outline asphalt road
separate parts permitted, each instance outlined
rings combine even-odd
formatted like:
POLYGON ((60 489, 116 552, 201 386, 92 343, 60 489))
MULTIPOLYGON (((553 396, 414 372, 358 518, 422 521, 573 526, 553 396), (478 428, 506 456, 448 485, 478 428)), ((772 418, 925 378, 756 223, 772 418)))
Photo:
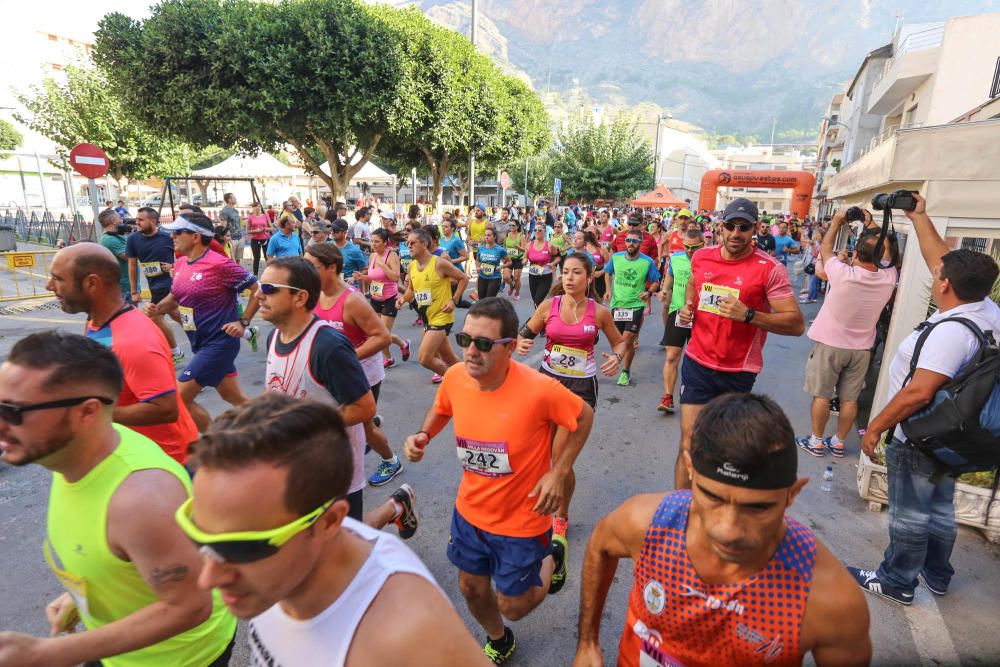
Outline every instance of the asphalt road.
MULTIPOLYGON (((574 653, 581 559, 591 528, 598 519, 631 495, 670 490, 679 436, 678 416, 665 416, 654 409, 662 392, 660 373, 664 353, 656 344, 662 331, 658 311, 648 321, 633 368, 633 386, 620 388, 610 379, 602 379, 595 427, 576 467, 578 483, 570 515, 569 581, 561 593, 547 598, 533 614, 513 624, 519 645, 511 665, 569 665, 574 653)), ((961 527, 953 561, 957 574, 946 597, 933 599, 927 591, 919 588, 914 605, 905 609, 869 597, 875 664, 996 664, 1000 662, 999 595, 1000 547, 989 544, 979 532, 961 527)), ((49 473, 40 467, 14 468, 0 465, 0 629, 45 634, 44 605, 61 591, 42 558, 49 473)), ((799 457, 799 474, 812 478, 789 513, 809 526, 845 564, 876 567, 886 545, 887 514, 870 512, 855 490, 857 439, 851 438, 846 459, 799 457), (826 464, 834 467, 833 491, 823 493, 818 482, 826 464)), ((365 491, 366 508, 383 502, 399 482, 407 481, 416 489, 421 519, 420 530, 408 544, 426 562, 477 638, 484 635, 467 611, 457 586, 457 574, 444 555, 460 468, 449 445, 453 436, 450 429, 431 443, 423 462, 406 466, 395 484, 365 491)), ((755 388, 774 397, 786 409, 798 433, 808 432, 808 399, 801 390, 809 340, 771 336, 765 349, 765 368, 755 388)), ((382 390, 380 408, 391 443, 399 450, 404 437, 418 428, 435 392, 429 373, 414 360, 389 371, 382 390)), ((0 357, 23 335, 54 326, 79 331, 83 318, 48 309, 28 313, 0 314, 0 357)), ((606 659, 613 662, 624 621, 627 598, 632 579, 630 563, 621 563, 603 616, 602 643, 606 659)), ((246 348, 237 361, 244 388, 248 393, 262 392, 264 351, 253 354, 246 348)), ((395 332, 418 343, 421 334, 409 316, 401 316, 395 332)), ((212 413, 225 409, 216 393, 207 391, 201 401, 212 413)), ((248 665, 246 646, 241 643, 232 665, 248 665)), ((531 303, 526 297, 515 304, 523 322, 528 315, 531 303)), ((807 319, 814 317, 818 305, 804 307, 807 319)), ((528 361, 537 365, 540 340, 528 361)), ((369 455, 368 472, 377 464, 374 455, 369 455)))

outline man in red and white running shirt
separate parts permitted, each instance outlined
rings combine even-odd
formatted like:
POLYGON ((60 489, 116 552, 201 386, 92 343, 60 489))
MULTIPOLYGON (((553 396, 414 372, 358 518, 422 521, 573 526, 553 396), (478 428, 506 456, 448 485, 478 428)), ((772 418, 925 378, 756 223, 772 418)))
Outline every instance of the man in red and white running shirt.
POLYGON ((804 318, 791 288, 787 270, 777 259, 755 248, 752 239, 758 216, 757 206, 747 199, 737 198, 724 209, 721 245, 700 249, 691 257, 691 276, 687 286, 686 303, 677 316, 684 325, 693 321, 692 335, 682 364, 681 415, 681 443, 675 468, 675 484, 677 488, 690 488, 690 479, 682 462, 683 451, 690 451, 691 435, 696 417, 707 402, 723 393, 751 391, 763 363, 762 350, 768 332, 797 336, 802 335, 805 329, 804 318))

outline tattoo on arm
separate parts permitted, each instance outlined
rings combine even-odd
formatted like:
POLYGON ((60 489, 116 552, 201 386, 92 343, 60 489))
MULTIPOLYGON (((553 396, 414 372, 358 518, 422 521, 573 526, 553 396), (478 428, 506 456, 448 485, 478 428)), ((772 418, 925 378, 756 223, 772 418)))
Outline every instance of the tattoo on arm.
POLYGON ((149 575, 150 583, 154 587, 159 586, 165 583, 174 583, 179 582, 185 579, 189 570, 187 566, 179 564, 174 564, 163 568, 154 568, 149 575))

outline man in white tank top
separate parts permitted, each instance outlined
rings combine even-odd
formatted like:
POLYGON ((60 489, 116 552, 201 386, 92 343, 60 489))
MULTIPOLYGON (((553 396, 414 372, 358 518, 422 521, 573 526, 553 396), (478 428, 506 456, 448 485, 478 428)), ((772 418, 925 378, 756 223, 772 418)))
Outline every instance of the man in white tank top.
POLYGON ((267 393, 218 417, 210 433, 198 443, 193 499, 178 511, 178 523, 204 556, 199 582, 203 588, 217 588, 232 614, 250 621, 249 638, 253 665, 263 666, 486 665, 482 652, 425 566, 399 539, 349 518, 347 496, 353 472, 351 445, 341 414, 331 403, 267 393))

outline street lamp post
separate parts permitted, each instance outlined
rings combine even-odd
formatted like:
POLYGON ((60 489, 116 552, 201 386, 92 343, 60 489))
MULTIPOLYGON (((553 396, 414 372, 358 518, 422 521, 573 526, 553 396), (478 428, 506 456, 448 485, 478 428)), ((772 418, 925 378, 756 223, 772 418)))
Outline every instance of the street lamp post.
POLYGON ((656 124, 654 156, 654 189, 656 186, 659 178, 660 156, 660 120, 669 120, 673 118, 672 114, 666 113, 657 115, 656 124))
MULTIPOLYGON (((470 145, 469 172, 469 205, 470 209, 475 203, 475 157, 474 150, 470 145)), ((478 9, 478 0, 471 0, 471 15, 470 40, 474 50, 476 46, 478 9)))

